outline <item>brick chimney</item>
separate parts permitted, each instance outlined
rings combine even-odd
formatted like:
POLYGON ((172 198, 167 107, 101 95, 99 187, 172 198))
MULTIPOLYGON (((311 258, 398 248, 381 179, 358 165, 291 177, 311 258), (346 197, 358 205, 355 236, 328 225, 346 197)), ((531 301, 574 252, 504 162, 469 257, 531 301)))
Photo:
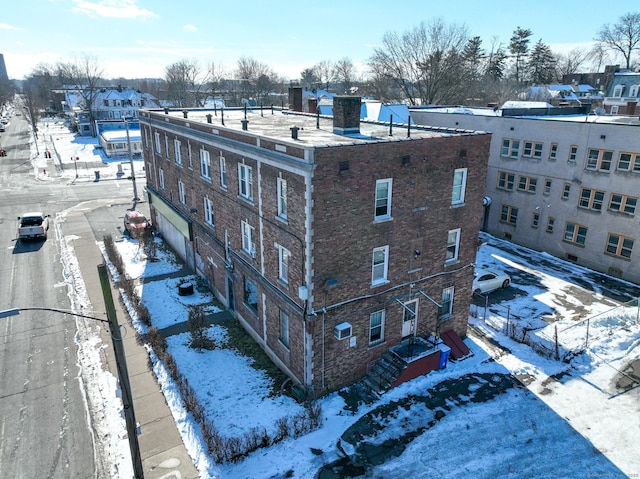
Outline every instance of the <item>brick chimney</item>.
POLYGON ((352 96, 342 95, 340 96, 335 96, 333 100, 333 133, 342 135, 349 134, 356 134, 360 133, 361 96, 352 96))
POLYGON ((302 87, 296 86, 290 86, 289 89, 289 109, 293 111, 299 112, 303 112, 302 103, 302 87))
POLYGON ((311 114, 316 114, 317 110, 317 105, 318 101, 317 98, 313 97, 309 97, 308 100, 308 112, 311 114))

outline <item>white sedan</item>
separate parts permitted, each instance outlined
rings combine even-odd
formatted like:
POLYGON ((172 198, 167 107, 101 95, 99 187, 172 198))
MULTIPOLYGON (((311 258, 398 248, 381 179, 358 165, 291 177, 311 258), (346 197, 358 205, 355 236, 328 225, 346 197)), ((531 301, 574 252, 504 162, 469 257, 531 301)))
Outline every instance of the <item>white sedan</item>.
POLYGON ((473 288, 473 293, 475 294, 488 293, 495 290, 508 287, 510 285, 511 279, 505 272, 497 272, 492 270, 477 268, 474 273, 473 288))

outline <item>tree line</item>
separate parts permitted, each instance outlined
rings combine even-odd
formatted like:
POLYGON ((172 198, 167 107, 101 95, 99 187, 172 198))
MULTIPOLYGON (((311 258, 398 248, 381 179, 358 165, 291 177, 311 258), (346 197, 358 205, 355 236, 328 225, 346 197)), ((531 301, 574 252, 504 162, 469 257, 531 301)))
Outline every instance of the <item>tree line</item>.
MULTIPOLYGON (((506 45, 494 38, 486 45, 479 36, 471 36, 465 24, 449 24, 440 19, 423 22, 402 32, 386 32, 366 63, 367 72, 360 74, 351 58, 345 57, 336 61, 324 60, 303 70, 295 81, 304 88, 330 90, 337 93, 370 96, 385 102, 403 102, 411 105, 428 104, 461 104, 474 105, 505 101, 526 86, 561 82, 563 75, 577 73, 586 68, 596 72, 609 63, 618 59, 624 60, 622 68, 631 69, 637 66, 640 47, 640 13, 626 13, 614 25, 604 24, 595 35, 595 47, 590 50, 576 49, 564 54, 555 53, 540 38, 535 42, 532 30, 518 26, 506 45)), ((241 57, 231 70, 216 62, 203 65, 193 59, 183 59, 166 66, 163 79, 105 79, 100 60, 84 55, 71 61, 37 65, 24 81, 23 86, 29 102, 36 109, 48 109, 51 90, 65 86, 86 87, 85 105, 92 106, 91 90, 116 83, 150 93, 177 108, 203 107, 208 98, 223 97, 227 106, 239 106, 251 102, 261 106, 287 104, 287 90, 291 82, 274 71, 270 66, 250 57, 241 57)))

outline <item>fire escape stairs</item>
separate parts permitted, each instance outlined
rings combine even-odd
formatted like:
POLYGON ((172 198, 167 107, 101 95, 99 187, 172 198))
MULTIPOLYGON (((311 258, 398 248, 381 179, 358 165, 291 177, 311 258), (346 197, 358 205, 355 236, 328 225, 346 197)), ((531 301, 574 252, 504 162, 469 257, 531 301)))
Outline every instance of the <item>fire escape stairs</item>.
POLYGON ((379 396, 389 390, 394 382, 408 365, 405 361, 394 353, 387 351, 375 364, 368 372, 361 382, 372 392, 379 396))

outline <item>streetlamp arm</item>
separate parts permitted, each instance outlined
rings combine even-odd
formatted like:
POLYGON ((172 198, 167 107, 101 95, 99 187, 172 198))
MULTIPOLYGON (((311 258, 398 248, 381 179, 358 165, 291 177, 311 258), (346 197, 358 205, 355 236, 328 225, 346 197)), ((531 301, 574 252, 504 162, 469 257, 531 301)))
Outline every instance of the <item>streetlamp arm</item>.
POLYGON ((26 308, 15 308, 7 310, 0 310, 0 318, 5 318, 7 317, 19 315, 21 311, 46 311, 55 312, 74 315, 75 316, 98 321, 102 322, 109 323, 109 320, 99 318, 82 314, 76 313, 72 311, 60 309, 53 308, 37 307, 30 307, 26 308))

